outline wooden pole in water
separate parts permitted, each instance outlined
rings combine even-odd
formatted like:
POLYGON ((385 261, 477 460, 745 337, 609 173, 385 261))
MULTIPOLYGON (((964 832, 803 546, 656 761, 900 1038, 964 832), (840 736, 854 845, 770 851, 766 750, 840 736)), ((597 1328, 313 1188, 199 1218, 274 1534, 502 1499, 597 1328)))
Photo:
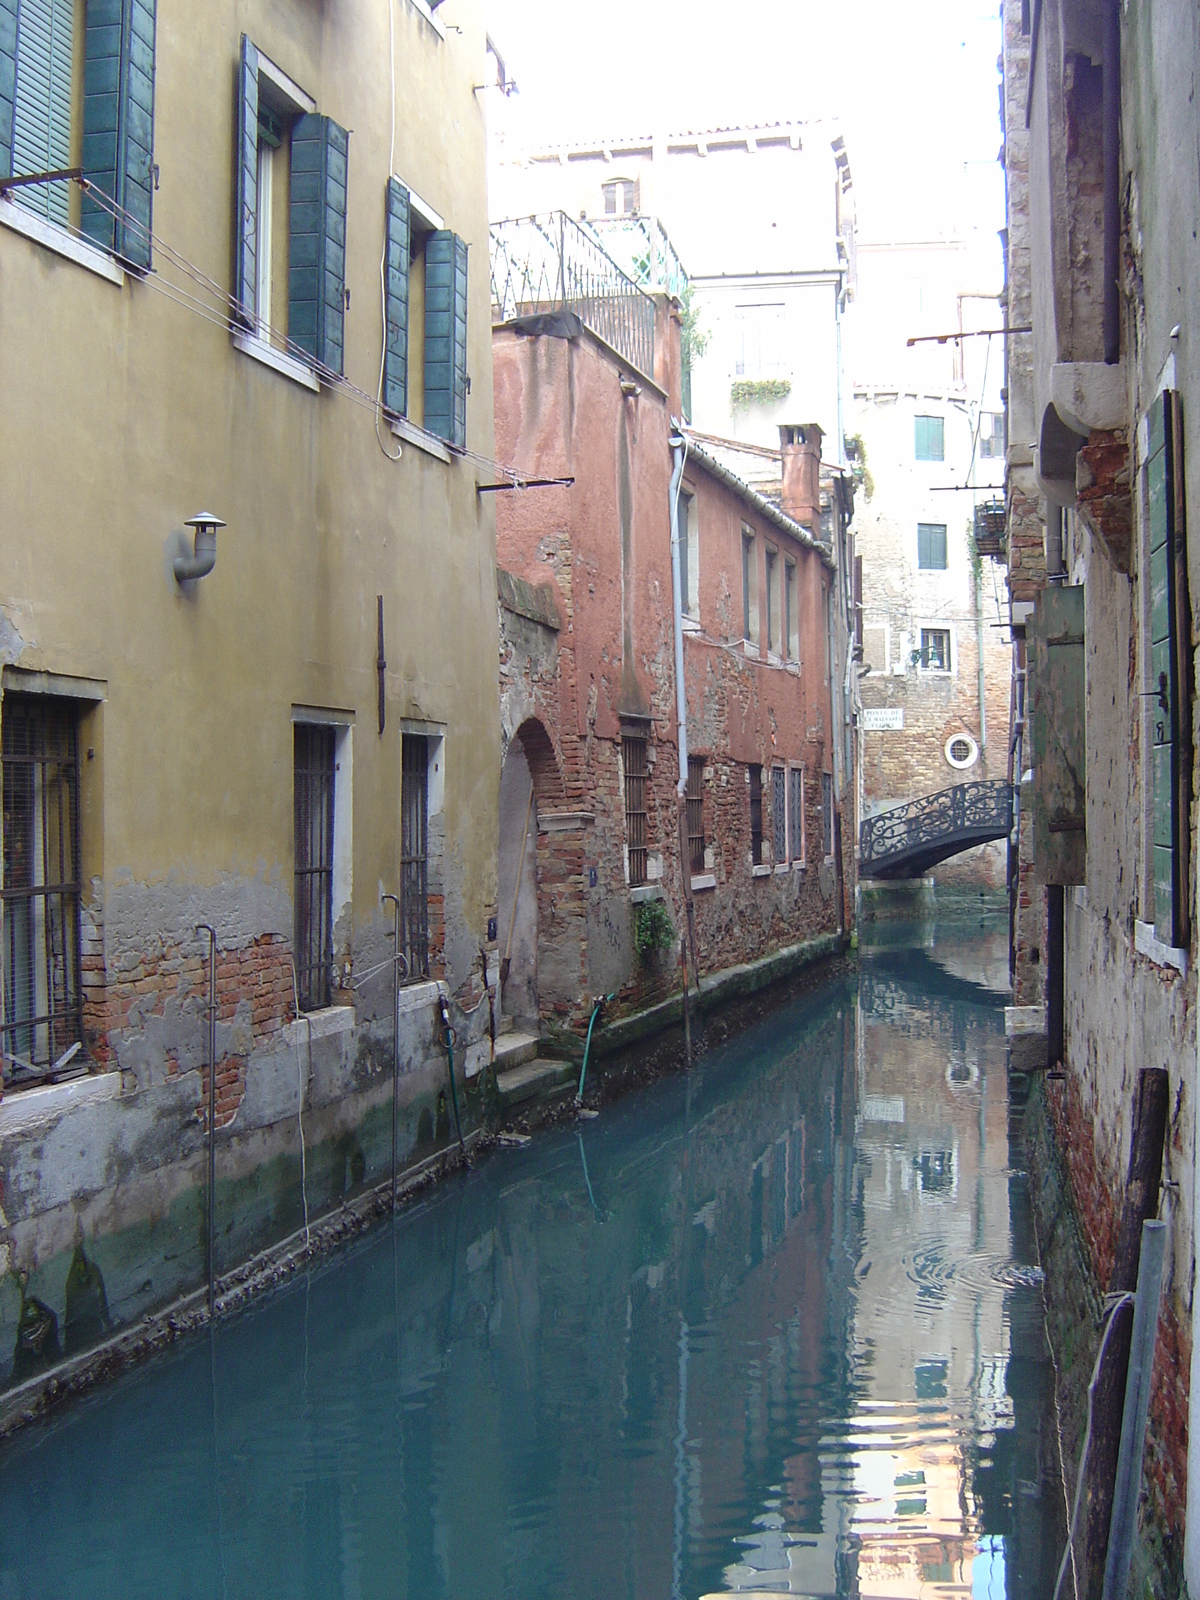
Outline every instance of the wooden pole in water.
MULTIPOLYGON (((1113 1324, 1095 1390, 1092 1433, 1086 1466, 1083 1589, 1084 1600, 1102 1600, 1107 1548, 1110 1527, 1134 1314, 1133 1304, 1128 1301, 1112 1313, 1113 1324)), ((1169 1098, 1168 1072, 1160 1068, 1143 1068, 1139 1074, 1126 1189, 1115 1259, 1109 1286, 1110 1295, 1136 1291, 1143 1223, 1157 1216, 1169 1098)))

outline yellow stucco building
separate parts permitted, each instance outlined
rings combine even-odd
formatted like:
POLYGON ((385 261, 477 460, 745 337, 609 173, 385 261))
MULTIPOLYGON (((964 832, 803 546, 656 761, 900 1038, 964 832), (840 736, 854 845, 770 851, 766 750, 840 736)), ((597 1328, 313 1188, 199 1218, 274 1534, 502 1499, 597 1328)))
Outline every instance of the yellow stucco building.
MULTIPOLYGON (((3 782, 3 1099, 0 1103, 0 1378, 22 1302, 34 1295, 60 1312, 68 1261, 81 1250, 104 1269, 114 1324, 195 1284, 204 1271, 209 934, 217 947, 217 1268, 278 1237, 299 1218, 297 1111, 305 1116, 310 1207, 382 1179, 395 1142, 403 1165, 449 1138, 436 982, 465 1005, 478 1000, 495 900, 499 742, 494 517, 480 483, 494 482, 484 107, 488 48, 477 0, 334 3, 330 0, 0 0, 0 639, 3 782), (399 896, 405 985, 394 1013, 393 902, 399 896), (39 180, 4 189, 5 173, 39 180)), ((459 1097, 478 1058, 487 1004, 458 1018, 459 1097)))

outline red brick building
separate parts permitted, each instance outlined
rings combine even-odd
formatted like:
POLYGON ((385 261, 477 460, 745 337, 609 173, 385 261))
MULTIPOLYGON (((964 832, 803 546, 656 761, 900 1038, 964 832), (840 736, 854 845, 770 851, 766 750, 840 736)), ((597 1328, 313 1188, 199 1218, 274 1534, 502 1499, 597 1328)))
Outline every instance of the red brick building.
POLYGON ((508 959, 502 1004, 506 1014, 528 1022, 579 1024, 594 996, 615 992, 631 1011, 678 989, 687 892, 693 901, 697 960, 702 976, 798 946, 845 928, 849 871, 837 863, 836 842, 853 845, 852 819, 842 828, 837 797, 846 792, 843 737, 835 758, 835 685, 845 659, 847 610, 838 582, 837 539, 822 540, 817 515, 820 430, 809 428, 794 475, 813 480, 808 527, 756 492, 672 427, 680 411, 680 328, 674 302, 642 296, 633 313, 653 319, 653 342, 611 344, 578 314, 540 313, 497 321, 493 330, 497 455, 534 479, 569 480, 497 495, 503 749, 500 818, 499 947, 508 959), (673 466, 685 454, 679 497, 680 568, 688 743, 683 824, 680 819, 670 502, 673 466), (664 941, 657 953, 646 950, 657 927, 664 941))

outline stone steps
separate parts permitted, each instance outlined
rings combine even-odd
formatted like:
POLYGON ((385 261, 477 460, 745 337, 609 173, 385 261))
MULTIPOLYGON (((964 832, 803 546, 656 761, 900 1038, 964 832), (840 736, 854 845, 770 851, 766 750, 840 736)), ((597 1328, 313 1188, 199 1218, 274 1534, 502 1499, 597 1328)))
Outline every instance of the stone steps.
POLYGON ((510 1069, 531 1061, 537 1056, 539 1041, 534 1034, 514 1030, 497 1037, 495 1047, 495 1067, 498 1075, 510 1069))
MULTIPOLYGON (((546 1098, 570 1091, 577 1081, 578 1074, 572 1063, 535 1057, 498 1072, 496 1080, 500 1104, 503 1109, 509 1109, 534 1098, 546 1098)), ((500 1064, 499 1048, 497 1049, 497 1068, 500 1064)))

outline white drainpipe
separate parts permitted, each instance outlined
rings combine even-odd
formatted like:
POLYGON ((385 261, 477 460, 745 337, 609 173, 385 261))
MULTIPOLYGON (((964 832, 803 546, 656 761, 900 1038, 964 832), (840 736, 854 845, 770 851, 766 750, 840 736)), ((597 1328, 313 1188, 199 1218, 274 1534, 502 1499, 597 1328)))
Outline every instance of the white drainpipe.
POLYGON ((683 648, 681 573, 679 538, 678 502, 687 451, 687 439, 677 430, 672 432, 670 442, 674 457, 669 506, 674 604, 674 646, 679 756, 679 776, 677 792, 681 799, 686 795, 688 771, 687 712, 683 648))

